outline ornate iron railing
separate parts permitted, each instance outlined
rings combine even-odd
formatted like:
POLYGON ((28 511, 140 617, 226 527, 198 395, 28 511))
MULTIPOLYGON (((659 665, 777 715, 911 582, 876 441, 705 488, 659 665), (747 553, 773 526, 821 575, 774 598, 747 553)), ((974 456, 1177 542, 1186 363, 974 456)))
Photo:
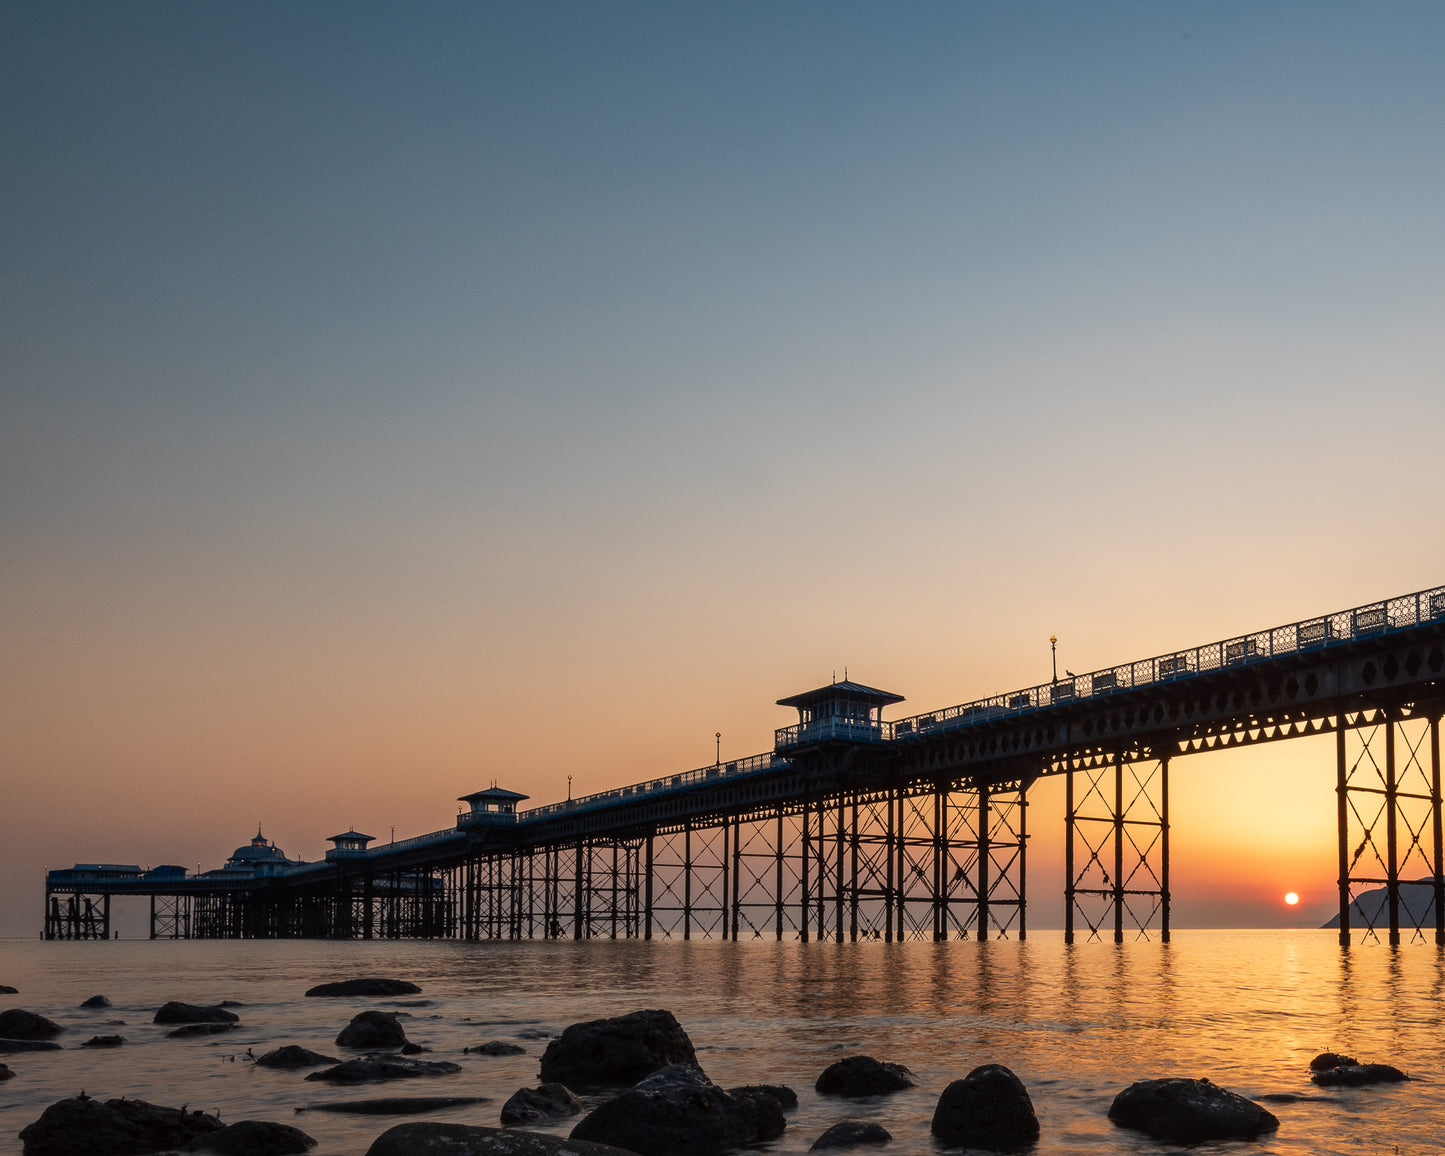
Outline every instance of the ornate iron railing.
POLYGON ((785 767, 790 765, 771 751, 741 759, 725 761, 684 772, 562 802, 526 809, 518 813, 519 822, 526 823, 572 814, 722 780, 729 780, 785 767))

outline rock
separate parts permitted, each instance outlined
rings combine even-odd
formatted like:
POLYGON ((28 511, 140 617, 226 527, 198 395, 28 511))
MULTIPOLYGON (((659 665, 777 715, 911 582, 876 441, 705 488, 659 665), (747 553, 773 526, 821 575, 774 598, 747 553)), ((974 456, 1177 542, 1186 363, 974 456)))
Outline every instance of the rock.
POLYGON ((462 1071, 459 1065, 445 1061, 427 1062, 394 1055, 372 1055, 346 1061, 331 1068, 309 1074, 304 1078, 308 1081, 322 1081, 331 1083, 350 1084, 406 1078, 441 1076, 462 1071))
POLYGON ((111 1007, 111 1001, 102 995, 95 995, 82 1002, 79 1007, 83 1009, 101 1009, 111 1007))
POLYGON ((231 1023, 190 1023, 176 1028, 166 1034, 166 1038, 183 1038, 224 1033, 237 1029, 240 1025, 231 1023))
POLYGON ((549 1040, 558 1037, 558 1032, 543 1028, 524 1028, 515 1033, 516 1038, 530 1040, 549 1040))
POLYGON ((865 1055, 847 1057, 829 1066, 818 1078, 814 1089, 820 1094, 854 1098, 890 1093, 915 1086, 908 1069, 901 1065, 881 1062, 865 1055))
POLYGON ((291 1070, 330 1064, 334 1065, 339 1062, 336 1058, 323 1055, 296 1045, 286 1045, 263 1054, 255 1060, 256 1066, 286 1070, 291 1070))
POLYGON ((428 1053, 432 1050, 410 1041, 406 1041, 400 1046, 399 1051, 402 1055, 414 1055, 428 1053))
POLYGON ((15 1073, 6 1065, 0 1062, 0 1081, 6 1080, 14 1077, 15 1073))
POLYGON ((768 1141, 782 1135, 786 1128, 786 1121, 783 1105, 776 1096, 764 1090, 744 1087, 726 1094, 738 1105, 751 1131, 753 1141, 768 1141))
POLYGON ((404 1001, 390 1001, 390 1006, 402 1008, 423 1008, 435 1006, 435 1001, 427 999, 404 1001))
POLYGON ((1325 1096, 1315 1096, 1292 1093, 1270 1093, 1254 1097, 1255 1101, 1271 1103, 1295 1103, 1304 1102, 1337 1103, 1341 1102, 1337 1097, 1325 1096))
POLYGON ((335 1113, 378 1115, 387 1114, 416 1114, 448 1108, 491 1102, 489 1097, 474 1096, 464 1097, 394 1097, 359 1100, 313 1103, 308 1106, 311 1110, 335 1113))
POLYGON ((18 1052, 61 1050, 61 1045, 53 1041, 39 1040, 17 1040, 0 1038, 0 1054, 18 1052))
POLYGON ((218 1006, 208 1006, 192 1005, 177 1001, 170 1001, 163 1005, 155 1014, 153 1022, 160 1024, 238 1023, 240 1019, 236 1014, 218 1006))
POLYGON ((637 1156, 615 1147, 527 1131, 431 1122, 419 1122, 394 1126, 375 1139, 365 1156, 637 1156))
POLYGON ((1321 1086, 1360 1086, 1378 1083, 1389 1083, 1406 1081, 1411 1078, 1401 1070, 1390 1065, 1370 1063, 1341 1065, 1324 1071, 1317 1071, 1311 1077, 1312 1082, 1321 1086))
POLYGON ((183 1152, 213 1152, 225 1156, 287 1156, 304 1152, 316 1146, 317 1141, 297 1128, 274 1122, 244 1120, 197 1138, 181 1146, 179 1150, 183 1152))
POLYGON ((339 1046, 363 1049, 381 1049, 399 1047, 407 1042, 404 1029, 394 1014, 372 1010, 358 1013, 337 1036, 335 1042, 339 1046))
POLYGON ((1277 1129, 1279 1122, 1272 1114, 1244 1097, 1215 1085, 1206 1079, 1164 1078, 1137 1082, 1116 1095, 1107 1114, 1116 1125, 1144 1132, 1158 1140, 1179 1144, 1189 1144, 1218 1139, 1249 1139, 1277 1129))
POLYGON ((224 1008, 242 1007, 246 1006, 244 1002, 232 999, 223 999, 217 1006, 224 1008))
POLYGON ((1358 1064, 1357 1060, 1353 1057, 1331 1052, 1325 1052, 1312 1059, 1309 1065, 1310 1071, 1321 1071, 1343 1066, 1353 1066, 1358 1064))
POLYGON ((14 987, 0 984, 0 994, 18 994, 18 989, 14 987))
POLYGON ((790 1110, 798 1107, 798 1098, 796 1092, 788 1086, 766 1084, 762 1085, 750 1085, 727 1089, 728 1094, 736 1098, 741 1094, 746 1093, 760 1092, 771 1096, 776 1099, 784 1110, 790 1110))
POLYGON ((0 1014, 0 1036, 7 1039, 24 1041, 49 1039, 63 1031, 63 1027, 42 1016, 23 1009, 10 1009, 0 1014))
POLYGON ((700 1068, 694 1064, 670 1064, 651 1073, 634 1085, 635 1089, 645 1091, 658 1091, 666 1089, 683 1087, 700 1088, 713 1087, 712 1082, 700 1068))
POLYGON ((964 1078, 950 1083, 939 1098, 932 1120, 931 1133, 946 1144, 993 1151, 1009 1151, 1036 1142, 1040 1132, 1038 1120, 1026 1088, 1010 1068, 989 1063, 976 1068, 964 1078))
POLYGON ((201 1112, 163 1107, 133 1099, 113 1099, 105 1102, 82 1095, 50 1104, 38 1119, 19 1132, 25 1156, 131 1156, 179 1147, 202 1135, 222 1130, 221 1121, 201 1112))
POLYGON ((80 1046, 85 1047, 114 1047, 123 1045, 126 1041, 124 1037, 119 1035, 97 1035, 86 1041, 80 1046))
POLYGON ((542 1083, 537 1088, 523 1088, 514 1093, 503 1105, 500 1115, 501 1123, 505 1126, 527 1124, 579 1114, 581 1110, 580 1101, 562 1083, 542 1083))
POLYGON ((606 1086, 630 1086, 649 1073, 669 1064, 682 1063, 697 1065, 697 1058, 692 1043, 673 1015, 666 1010, 643 1010, 619 1017, 577 1023, 566 1028, 561 1037, 550 1042, 541 1059, 540 1077, 545 1082, 561 1082, 571 1087, 606 1086))
POLYGON ((880 1145, 892 1141, 892 1135, 880 1125, 853 1121, 842 1121, 828 1128, 810 1147, 810 1151, 856 1147, 866 1145, 880 1145))
POLYGON ((597 1106, 572 1129, 571 1138, 611 1144, 644 1156, 672 1156, 722 1152, 748 1143, 756 1137, 747 1111, 721 1089, 709 1083, 700 1084, 673 1079, 652 1088, 634 1087, 597 1106))
POLYGON ((491 1056, 501 1056, 525 1054, 526 1049, 518 1045, 499 1040, 493 1040, 477 1046, 464 1048, 464 1054, 475 1054, 491 1056))
POLYGON ((416 994, 422 992, 420 987, 407 981, 382 978, 360 978, 356 979, 321 984, 313 987, 304 994, 308 997, 385 996, 416 994))

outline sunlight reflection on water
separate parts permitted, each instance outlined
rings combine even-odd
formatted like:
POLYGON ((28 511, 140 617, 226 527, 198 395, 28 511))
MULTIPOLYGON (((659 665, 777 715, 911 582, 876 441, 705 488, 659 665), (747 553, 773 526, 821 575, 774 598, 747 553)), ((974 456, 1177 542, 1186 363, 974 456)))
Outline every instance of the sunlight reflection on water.
POLYGON ((721 1085, 785 1082, 800 1092, 785 1135, 764 1150, 801 1154, 826 1127, 843 1118, 874 1120, 894 1133, 893 1154, 935 1152, 927 1127, 940 1090, 979 1064, 998 1061, 1014 1069, 1030 1088, 1043 1130, 1039 1153, 1160 1152, 1160 1145, 1113 1127, 1105 1116, 1113 1095, 1133 1080, 1168 1075, 1204 1076, 1246 1094, 1320 1092, 1308 1082, 1307 1061, 1327 1048, 1394 1064, 1424 1078, 1406 1085, 1340 1090, 1337 1103, 1272 1104, 1281 1131, 1258 1144, 1205 1145, 1195 1152, 1438 1153, 1445 1130, 1445 1095, 1432 1080, 1440 1059, 1445 965, 1434 946, 1337 948, 1333 932, 1181 931, 1167 948, 1152 943, 1063 945, 1057 932, 1024 942, 808 944, 683 942, 447 943, 218 942, 0 943, 0 981, 21 989, 0 1004, 38 1011, 66 1025, 65 1051, 6 1056, 17 1077, 0 1086, 0 1152, 19 1152, 15 1134, 50 1102, 79 1092, 219 1110, 226 1121, 257 1117, 297 1124, 318 1139, 321 1156, 361 1156, 373 1138, 399 1119, 294 1112, 311 1101, 391 1095, 487 1095, 494 1103, 421 1117, 495 1125, 501 1102, 520 1086, 536 1084, 541 1041, 520 1038, 527 1056, 462 1056, 464 1046, 646 1007, 666 1007, 685 1025, 710 1076, 721 1085), (305 988, 323 980, 372 974, 414 979, 433 1006, 402 1008, 409 1037, 463 1066, 463 1073, 433 1081, 323 1091, 297 1073, 268 1071, 225 1058, 291 1042, 335 1055, 334 1036, 356 1010, 389 1001, 303 999, 305 988), (920 1087, 874 1101, 848 1103, 816 1096, 812 1083, 827 1064, 856 1051, 909 1066, 920 1087), (170 1041, 149 1018, 169 998, 195 1002, 241 1000, 242 1029, 219 1038, 170 1041), (77 1049, 91 1035, 114 1030, 130 1041, 118 1050, 77 1049), (100 992, 114 1007, 80 1012, 76 1004, 100 992))

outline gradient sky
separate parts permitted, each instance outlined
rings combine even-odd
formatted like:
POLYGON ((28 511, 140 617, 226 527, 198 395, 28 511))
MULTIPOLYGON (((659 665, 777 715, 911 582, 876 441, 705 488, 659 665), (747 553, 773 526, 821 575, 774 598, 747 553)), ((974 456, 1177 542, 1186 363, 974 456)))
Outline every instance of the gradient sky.
MULTIPOLYGON (((1440 505, 1445 379, 1445 7, 1421 4, 85 4, 33 0, 0 7, 0 936, 39 931, 43 867, 91 861, 217 865, 261 824, 288 853, 314 858, 347 826, 398 838, 450 825, 459 795, 494 781, 549 802, 692 766, 764 750, 790 714, 772 702, 841 674, 906 695, 905 714, 1047 680, 1052 632, 1064 667, 1084 671, 1445 582, 1440 505)), ((1303 741, 1175 763, 1174 882, 1177 924, 1316 924, 1331 912, 1334 851, 1331 744, 1303 741)), ((1063 792, 1044 785, 1030 818, 1033 922, 1059 923, 1063 792)))

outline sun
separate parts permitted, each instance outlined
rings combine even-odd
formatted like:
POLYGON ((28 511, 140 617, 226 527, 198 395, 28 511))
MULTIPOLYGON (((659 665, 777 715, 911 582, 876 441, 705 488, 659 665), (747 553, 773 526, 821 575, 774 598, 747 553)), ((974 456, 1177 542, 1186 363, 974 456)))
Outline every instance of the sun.
POLYGON ((1298 894, 1292 891, 1284 895, 1284 902, 1288 905, 1293 906, 1299 903, 1300 898, 1298 894))

